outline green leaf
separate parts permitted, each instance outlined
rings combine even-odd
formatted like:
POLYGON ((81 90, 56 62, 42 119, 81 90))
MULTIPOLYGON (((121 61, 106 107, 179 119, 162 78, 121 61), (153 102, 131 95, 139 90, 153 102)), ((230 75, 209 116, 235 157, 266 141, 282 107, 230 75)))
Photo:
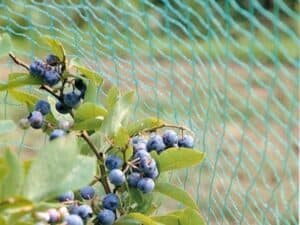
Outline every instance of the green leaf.
POLYGON ((116 86, 112 86, 109 90, 107 95, 106 102, 106 106, 108 110, 111 110, 114 105, 117 101, 120 94, 118 88, 116 86))
POLYGON ((129 193, 128 199, 131 204, 133 203, 134 207, 131 206, 131 212, 139 212, 144 214, 148 214, 147 213, 152 206, 153 198, 153 194, 151 193, 145 194, 143 193, 139 190, 135 188, 128 188, 128 195, 129 193))
POLYGON ((0 135, 4 135, 2 134, 8 133, 16 129, 16 127, 15 123, 11 120, 1 120, 0 123, 0 135))
POLYGON ((160 173, 161 172, 178 169, 185 168, 198 165, 202 162, 205 156, 205 153, 199 151, 194 149, 184 148, 170 148, 165 151, 164 151, 158 156, 156 152, 154 151, 150 152, 155 159, 158 164, 159 168, 160 173))
POLYGON ((29 94, 28 92, 16 90, 14 89, 12 89, 8 91, 8 94, 12 97, 17 101, 21 103, 25 103, 28 106, 29 110, 33 110, 34 107, 36 102, 39 100, 39 97, 35 95, 29 94))
POLYGON ((67 190, 71 187, 64 187, 61 185, 66 179, 70 174, 73 168, 78 164, 77 155, 79 151, 78 150, 76 139, 74 135, 69 135, 52 141, 48 144, 39 152, 38 156, 32 163, 30 168, 26 179, 24 184, 23 193, 28 199, 33 200, 40 200, 53 197, 67 190))
MULTIPOLYGON (((88 102, 79 106, 79 108, 74 112, 74 116, 75 122, 78 121, 85 121, 85 120, 94 118, 98 117, 103 117, 107 115, 107 110, 100 106, 93 103, 88 102)), ((99 119, 101 118, 97 118, 99 119)))
POLYGON ((156 220, 154 221, 160 222, 166 225, 204 225, 206 224, 203 218, 199 212, 197 210, 189 208, 185 208, 185 209, 172 212, 165 215, 151 217, 151 219, 156 220))
POLYGON ((8 149, 7 148, 4 154, 4 157, 7 170, 6 174, 1 181, 0 186, 0 201, 3 200, 8 199, 6 198, 17 196, 21 191, 21 186, 23 182, 24 175, 23 170, 21 163, 17 157, 13 152, 8 149))
POLYGON ((0 207, 0 213, 6 214, 19 213, 23 211, 25 211, 25 213, 28 213, 28 209, 34 208, 32 202, 28 200, 23 198, 17 197, 16 198, 10 197, 10 198, 6 200, 1 202, 0 207))
POLYGON ((84 102, 88 102, 97 103, 97 88, 94 82, 90 81, 89 82, 87 86, 87 88, 84 99, 84 102))
POLYGON ((81 122, 77 122, 72 126, 72 130, 98 130, 102 127, 101 126, 103 119, 104 118, 100 116, 100 117, 88 119, 81 122))
POLYGON ((131 158, 133 154, 133 150, 132 146, 129 145, 126 149, 125 152, 125 157, 124 161, 126 162, 131 158))
POLYGON ((103 79, 101 75, 100 74, 85 67, 80 65, 79 64, 76 60, 72 59, 70 62, 70 66, 73 67, 74 67, 87 78, 91 81, 97 86, 99 86, 103 83, 103 79))
POLYGON ((107 136, 111 136, 117 132, 122 125, 123 120, 124 120, 130 111, 131 105, 133 102, 133 92, 129 92, 123 96, 119 99, 111 110, 105 118, 102 125, 101 130, 101 132, 105 133, 107 136))
POLYGON ((7 225, 7 223, 4 217, 2 216, 0 216, 0 224, 3 225, 7 225))
POLYGON ((140 213, 130 213, 126 215, 127 216, 122 217, 117 221, 116 221, 115 225, 122 225, 125 223, 122 223, 123 220, 128 221, 128 219, 133 219, 139 221, 144 225, 160 225, 160 223, 158 222, 156 222, 149 217, 140 213))
POLYGON ((3 91, 18 87, 29 85, 37 85, 42 83, 40 79, 36 78, 25 73, 21 73, 17 74, 16 73, 12 75, 7 83, 1 84, 0 85, 0 91, 3 91), (12 78, 13 76, 13 80, 12 78))
POLYGON ((136 135, 146 129, 150 130, 155 128, 160 127, 163 125, 164 125, 164 121, 161 120, 156 118, 149 118, 145 119, 129 125, 128 130, 129 135, 132 136, 136 135))
POLYGON ((57 101, 54 97, 50 96, 48 96, 47 99, 51 107, 51 113, 53 116, 57 121, 62 120, 72 121, 73 120, 70 114, 62 114, 57 111, 55 106, 57 101))
POLYGON ((1 36, 0 34, 0 57, 7 56, 8 54, 12 49, 12 42, 10 37, 9 34, 5 33, 4 32, 1 36))
POLYGON ((161 193, 171 198, 176 200, 189 207, 194 209, 198 210, 198 206, 197 205, 189 194, 183 190, 175 186, 168 183, 157 183, 156 182, 154 191, 157 192, 161 193))
POLYGON ((51 47, 52 53, 57 56, 58 56, 61 61, 65 61, 65 54, 66 56, 65 50, 61 42, 48 36, 43 36, 42 39, 51 47))
POLYGON ((113 139, 114 145, 120 148, 123 148, 128 144, 129 140, 129 136, 125 128, 121 127, 120 128, 115 135, 113 139))

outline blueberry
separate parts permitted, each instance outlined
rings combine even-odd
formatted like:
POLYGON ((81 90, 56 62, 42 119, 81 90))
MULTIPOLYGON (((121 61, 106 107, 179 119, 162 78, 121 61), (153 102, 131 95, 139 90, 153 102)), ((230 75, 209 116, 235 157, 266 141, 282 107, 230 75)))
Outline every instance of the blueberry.
POLYGON ((44 78, 44 83, 50 86, 53 86, 57 84, 60 80, 60 76, 58 72, 54 70, 48 69, 45 71, 44 78))
POLYGON ((142 142, 135 144, 133 144, 133 149, 134 153, 139 152, 137 151, 145 150, 146 151, 147 150, 146 143, 142 142))
POLYGON ((85 205, 76 206, 70 210, 70 213, 76 215, 80 216, 83 220, 87 219, 88 217, 92 217, 93 212, 91 207, 88 205, 87 205, 83 204, 85 205))
POLYGON ((57 200, 61 202, 69 201, 73 201, 74 199, 74 193, 72 191, 68 191, 68 192, 62 194, 57 197, 57 200))
POLYGON ((148 171, 144 173, 144 176, 152 179, 156 179, 158 177, 159 173, 157 168, 156 168, 152 171, 148 171))
POLYGON ((154 189, 155 185, 154 181, 152 180, 154 179, 148 178, 143 178, 138 182, 137 187, 138 189, 144 193, 148 193, 150 192, 154 189))
POLYGON ((57 111, 62 114, 66 114, 70 112, 72 108, 67 106, 59 101, 58 101, 55 106, 57 111))
POLYGON ((47 101, 43 100, 39 100, 35 105, 35 111, 40 111, 43 115, 47 115, 50 111, 50 105, 47 101))
POLYGON ((77 215, 69 215, 65 217, 65 219, 66 225, 82 225, 84 224, 82 218, 77 215))
POLYGON ((192 148, 194 147, 194 140, 192 136, 188 135, 184 135, 183 138, 179 139, 178 144, 179 147, 192 148))
POLYGON ((97 223, 98 221, 97 225, 112 225, 114 223, 115 219, 115 215, 113 211, 106 209, 102 209, 104 210, 101 210, 97 216, 97 223))
POLYGON ((142 171, 142 172, 147 173, 152 173, 157 169, 155 160, 150 158, 141 158, 139 166, 142 171))
POLYGON ((163 141, 167 148, 168 147, 175 147, 177 145, 178 141, 178 136, 176 132, 172 130, 168 130, 166 131, 165 131, 162 137, 163 139, 163 141))
POLYGON ((55 66, 60 63, 60 60, 58 56, 51 54, 49 54, 46 58, 46 63, 51 66, 55 66))
POLYGON ((129 186, 133 187, 137 187, 137 184, 141 178, 141 177, 140 173, 134 172, 133 172, 127 176, 127 181, 129 186))
POLYGON ((113 193, 109 193, 111 194, 108 194, 103 198, 102 203, 103 208, 108 209, 113 211, 117 209, 120 205, 120 203, 119 199, 117 195, 113 193))
POLYGON ((37 111, 33 111, 32 114, 31 112, 28 118, 30 124, 32 128, 37 129, 41 128, 43 124, 43 116, 41 112, 37 111))
POLYGON ((82 79, 78 78, 76 79, 75 80, 75 87, 81 92, 80 97, 83 98, 84 98, 87 87, 85 83, 84 83, 82 79))
POLYGON ((147 141, 146 140, 139 136, 134 136, 131 140, 131 141, 133 145, 136 144, 141 143, 145 143, 146 145, 147 141))
POLYGON ((109 175, 109 179, 111 183, 117 186, 118 186, 122 185, 125 181, 125 176, 123 172, 119 169, 114 169, 110 171, 109 175))
POLYGON ((91 186, 87 186, 80 189, 80 194, 83 199, 88 200, 92 199, 94 197, 95 193, 95 191, 93 187, 91 186))
POLYGON ((105 162, 105 166, 106 166, 108 170, 118 169, 122 167, 123 163, 123 160, 117 156, 113 155, 109 155, 106 159, 105 162))
POLYGON ((48 222, 51 223, 55 223, 59 221, 60 219, 60 213, 55 209, 50 209, 48 210, 49 218, 48 222))
POLYGON ((59 137, 61 137, 65 135, 65 131, 60 129, 56 129, 52 131, 49 138, 51 140, 53 140, 59 137))
POLYGON ((39 77, 44 77, 44 76, 46 69, 45 64, 40 60, 35 60, 30 64, 29 69, 29 73, 34 76, 39 77))
POLYGON ((161 136, 157 135, 154 135, 150 137, 147 143, 147 148, 148 152, 149 152, 153 150, 154 150, 159 153, 163 151, 165 148, 166 147, 161 136))
POLYGON ((139 159, 144 158, 151 158, 151 155, 145 150, 141 150, 139 151, 134 154, 134 158, 141 158, 139 159))
POLYGON ((30 123, 28 119, 29 118, 23 118, 19 120, 19 124, 18 122, 20 128, 26 130, 24 129, 28 129, 30 127, 30 123))
POLYGON ((73 108, 77 106, 79 104, 80 100, 80 95, 79 95, 74 92, 72 92, 65 94, 63 97, 63 101, 66 106, 73 108))

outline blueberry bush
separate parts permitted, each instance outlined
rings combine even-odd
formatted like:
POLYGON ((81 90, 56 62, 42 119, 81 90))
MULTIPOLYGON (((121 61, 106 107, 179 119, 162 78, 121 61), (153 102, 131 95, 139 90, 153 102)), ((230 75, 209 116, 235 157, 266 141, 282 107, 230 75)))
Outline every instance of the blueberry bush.
MULTIPOLYGON (((52 51, 44 61, 37 59, 27 65, 10 52, 11 59, 18 65, 24 68, 25 73, 9 73, 8 81, 0 84, 0 91, 6 91, 9 96, 26 105, 29 113, 17 123, 23 129, 37 129, 49 137, 46 145, 30 160, 23 161, 7 146, 1 149, 0 168, 0 225, 43 225, 47 224, 76 225, 90 224, 97 225, 136 225, 140 224, 149 225, 200 225, 204 223, 197 204, 187 192, 167 182, 170 171, 198 165, 204 158, 204 153, 194 148, 193 133, 185 127, 169 124, 157 118, 147 118, 135 121, 129 119, 131 106, 134 100, 134 92, 122 93, 114 86, 109 89, 104 97, 100 98, 97 93, 103 82, 101 75, 82 66, 75 60, 67 61, 65 51, 61 43, 56 40, 45 38, 52 51), (161 194, 181 203, 181 209, 161 215, 156 214, 158 208, 163 204, 160 199, 161 194), (23 88, 29 85, 42 91, 33 93, 23 88)), ((15 121, 3 120, 0 124, 0 135, 11 132, 15 127, 15 121)))

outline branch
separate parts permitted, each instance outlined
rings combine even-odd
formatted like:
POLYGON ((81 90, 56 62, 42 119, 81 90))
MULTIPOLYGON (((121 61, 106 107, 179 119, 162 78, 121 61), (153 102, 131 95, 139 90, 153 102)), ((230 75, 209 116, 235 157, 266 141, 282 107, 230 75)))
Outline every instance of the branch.
POLYGON ((158 129, 166 127, 172 128, 176 128, 182 130, 180 131, 184 131, 184 130, 188 132, 194 136, 194 133, 188 128, 183 126, 179 126, 171 124, 163 124, 162 125, 152 128, 148 129, 144 129, 142 132, 152 132, 158 129))
POLYGON ((97 148, 90 140, 88 135, 86 131, 83 131, 81 135, 81 137, 85 140, 92 150, 96 156, 97 158, 100 170, 101 176, 99 179, 102 184, 104 188, 106 193, 111 193, 111 191, 108 183, 106 178, 106 174, 104 164, 104 160, 103 155, 102 153, 98 153, 97 148))
POLYGON ((16 56, 15 56, 11 53, 9 53, 10 58, 18 65, 22 66, 23 67, 28 71, 29 71, 29 66, 25 63, 16 58, 16 56))
POLYGON ((55 93, 54 93, 53 89, 46 85, 41 85, 40 89, 47 91, 49 93, 56 98, 61 101, 62 100, 60 96, 55 93))

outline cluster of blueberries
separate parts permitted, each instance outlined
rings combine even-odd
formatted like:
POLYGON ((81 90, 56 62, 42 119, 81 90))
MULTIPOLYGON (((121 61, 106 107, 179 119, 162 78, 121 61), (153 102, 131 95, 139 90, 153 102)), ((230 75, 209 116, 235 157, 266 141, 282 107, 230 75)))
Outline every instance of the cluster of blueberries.
MULTIPOLYGON (((44 82, 42 83, 52 87, 58 84, 62 79, 62 75, 64 70, 64 66, 63 62, 61 62, 57 56, 51 54, 46 57, 46 64, 41 60, 35 60, 31 63, 29 67, 29 74, 40 79, 44 82)), ((79 105, 81 99, 83 99, 87 88, 85 84, 81 78, 77 78, 74 83, 74 87, 72 91, 67 93, 60 93, 61 100, 56 103, 56 107, 57 111, 63 114, 70 113, 71 109, 79 105)))
MULTIPOLYGON (((57 197, 58 202, 66 203, 67 207, 62 207, 58 209, 49 209, 47 212, 39 213, 37 217, 43 220, 50 224, 54 224, 63 221, 67 225, 81 225, 85 224, 88 219, 92 218, 93 214, 93 210, 89 204, 89 200, 93 199, 95 195, 95 189, 91 186, 87 186, 80 189, 79 192, 81 199, 82 204, 78 204, 79 201, 75 201, 75 197, 74 192, 70 191, 64 193, 57 197)), ((116 218, 116 210, 120 205, 120 201, 118 196, 113 193, 109 193, 103 197, 101 203, 102 209, 98 212, 96 217, 94 221, 96 225, 112 225, 116 218)))

